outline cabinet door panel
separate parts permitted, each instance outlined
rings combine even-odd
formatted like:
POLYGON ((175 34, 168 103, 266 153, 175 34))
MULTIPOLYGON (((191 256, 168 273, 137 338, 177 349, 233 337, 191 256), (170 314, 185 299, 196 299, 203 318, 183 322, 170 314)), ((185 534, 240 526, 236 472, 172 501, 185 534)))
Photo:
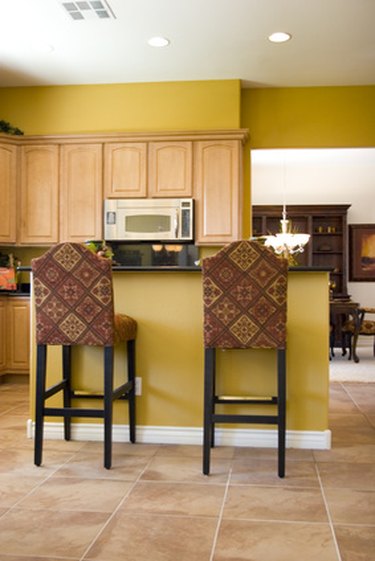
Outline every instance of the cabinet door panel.
POLYGON ((1 298, 0 301, 0 373, 4 372, 6 368, 6 336, 7 332, 6 327, 6 302, 5 298, 1 298))
POLYGON ((58 239, 58 196, 59 166, 59 150, 57 145, 41 145, 39 146, 25 146, 21 148, 21 208, 19 241, 24 244, 45 243, 56 243, 58 239))
POLYGON ((146 197, 146 186, 147 176, 146 171, 147 143, 110 143, 105 145, 104 160, 104 190, 106 198, 117 198, 146 197))
POLYGON ((149 195, 153 197, 192 197, 192 142, 180 142, 151 142, 149 145, 149 195))
POLYGON ((75 241, 80 242, 90 239, 102 239, 102 223, 102 144, 88 144, 76 145, 72 144, 61 146, 61 232, 60 237, 61 241, 75 241))
POLYGON ((28 298, 24 298, 10 297, 7 303, 7 325, 8 329, 7 346, 7 371, 25 372, 29 372, 30 336, 30 304, 28 298))
POLYGON ((1 218, 0 223, 0 243, 16 243, 16 176, 17 154, 17 147, 5 144, 0 146, 0 214, 1 218))
POLYGON ((196 212, 196 241, 201 244, 223 244, 242 238, 242 215, 241 206, 242 196, 241 173, 241 146, 239 141, 197 141, 194 157, 196 212))

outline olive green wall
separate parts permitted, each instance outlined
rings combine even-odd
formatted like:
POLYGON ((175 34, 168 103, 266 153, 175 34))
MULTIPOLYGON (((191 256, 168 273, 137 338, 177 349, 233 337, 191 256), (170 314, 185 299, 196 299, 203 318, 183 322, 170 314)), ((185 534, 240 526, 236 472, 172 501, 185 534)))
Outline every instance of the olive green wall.
POLYGON ((240 97, 241 93, 239 80, 221 81, 171 82, 155 83, 36 87, 14 88, 0 88, 0 117, 23 130, 25 134, 61 134, 95 132, 113 132, 167 130, 183 130, 237 128, 240 126, 240 97))
POLYGON ((248 89, 242 91, 241 126, 250 129, 250 144, 252 148, 275 148, 352 147, 375 146, 375 85, 364 87, 325 87, 269 89, 248 89))
POLYGON ((0 118, 8 121, 22 129, 26 134, 61 134, 87 132, 96 132, 195 129, 248 128, 250 132, 249 146, 253 148, 344 147, 375 146, 375 86, 247 89, 241 90, 239 80, 178 82, 68 86, 54 86, 11 88, 0 88, 0 118))

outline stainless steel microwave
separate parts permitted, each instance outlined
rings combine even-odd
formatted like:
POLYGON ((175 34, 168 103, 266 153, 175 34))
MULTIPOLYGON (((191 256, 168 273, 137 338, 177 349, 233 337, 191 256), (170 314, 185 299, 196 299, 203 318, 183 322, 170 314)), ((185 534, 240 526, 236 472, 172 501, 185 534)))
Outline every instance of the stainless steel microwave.
POLYGON ((104 238, 108 241, 124 241, 128 240, 139 241, 192 241, 194 236, 193 229, 194 225, 193 214, 193 199, 106 199, 104 206, 104 238))

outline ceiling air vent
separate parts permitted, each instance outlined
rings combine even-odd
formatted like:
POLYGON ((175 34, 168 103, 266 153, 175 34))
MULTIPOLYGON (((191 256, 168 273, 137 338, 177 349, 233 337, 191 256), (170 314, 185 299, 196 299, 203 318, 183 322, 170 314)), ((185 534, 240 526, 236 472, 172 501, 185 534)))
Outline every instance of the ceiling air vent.
POLYGON ((76 21, 82 20, 105 19, 116 19, 116 16, 106 0, 83 0, 71 1, 59 0, 64 9, 71 18, 76 21))

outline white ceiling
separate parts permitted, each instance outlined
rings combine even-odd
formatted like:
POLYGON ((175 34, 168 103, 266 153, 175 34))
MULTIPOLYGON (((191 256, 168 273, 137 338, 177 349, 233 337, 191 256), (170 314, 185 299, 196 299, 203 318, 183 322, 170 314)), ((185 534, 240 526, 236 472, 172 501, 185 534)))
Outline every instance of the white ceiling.
POLYGON ((61 0, 0 0, 0 87, 16 86, 145 82, 167 81, 240 79, 244 87, 333 86, 375 84, 375 0, 107 0, 117 19, 104 19, 73 21, 61 5, 61 0), (292 40, 284 44, 271 44, 266 38, 273 31, 286 31, 292 34, 292 40), (164 34, 172 42, 167 48, 150 48, 147 43, 148 37, 164 34), (53 45, 52 52, 43 52, 43 45, 53 45))

